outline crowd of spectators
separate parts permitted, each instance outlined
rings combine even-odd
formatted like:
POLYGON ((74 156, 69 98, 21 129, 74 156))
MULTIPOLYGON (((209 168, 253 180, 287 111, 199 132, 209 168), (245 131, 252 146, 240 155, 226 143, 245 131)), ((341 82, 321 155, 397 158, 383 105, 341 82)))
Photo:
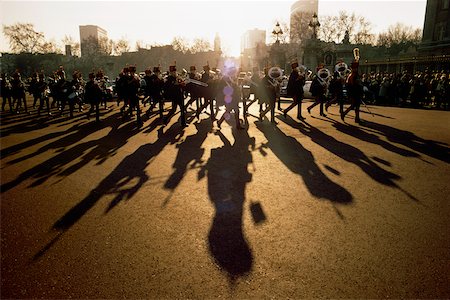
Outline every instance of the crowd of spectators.
POLYGON ((442 109, 449 110, 449 94, 450 74, 445 71, 431 71, 427 70, 422 72, 409 73, 405 71, 401 73, 377 73, 373 72, 368 74, 362 74, 361 80, 364 87, 364 97, 365 102, 378 105, 418 107, 442 109))

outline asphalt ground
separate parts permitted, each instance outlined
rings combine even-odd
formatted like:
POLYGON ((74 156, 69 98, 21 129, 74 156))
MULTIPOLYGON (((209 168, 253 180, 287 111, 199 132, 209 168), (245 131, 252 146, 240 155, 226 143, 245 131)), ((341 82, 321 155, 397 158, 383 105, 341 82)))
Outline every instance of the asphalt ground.
POLYGON ((297 121, 293 109, 287 119, 277 112, 277 126, 265 119, 258 122, 256 103, 250 110, 248 130, 236 130, 233 117, 219 129, 204 113, 199 121, 189 112, 189 126, 183 129, 178 122, 179 113, 163 128, 156 114, 145 117, 143 127, 138 129, 133 119, 122 120, 116 105, 111 101, 109 110, 102 110, 101 124, 87 119, 78 112, 72 120, 66 117, 37 117, 33 109, 31 115, 1 113, 1 298, 450 298, 450 292, 450 155, 450 111, 441 111, 369 106, 371 114, 362 106, 362 125, 355 124, 351 112, 342 123, 336 105, 330 108, 327 117, 320 117, 317 106, 309 116, 303 104, 304 121, 297 121))

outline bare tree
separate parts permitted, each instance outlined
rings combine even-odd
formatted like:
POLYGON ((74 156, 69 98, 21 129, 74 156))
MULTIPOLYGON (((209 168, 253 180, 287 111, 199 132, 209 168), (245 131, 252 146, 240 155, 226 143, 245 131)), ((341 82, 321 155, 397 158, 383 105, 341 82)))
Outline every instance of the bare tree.
POLYGON ((20 52, 34 53, 39 52, 40 48, 45 42, 44 33, 35 31, 33 24, 29 23, 18 23, 9 26, 3 25, 3 32, 4 34, 9 40, 11 52, 22 53, 20 52))
POLYGON ((419 44, 421 40, 421 35, 422 33, 419 27, 415 29, 410 26, 405 25, 401 23, 397 23, 388 27, 387 31, 380 33, 378 36, 377 44, 380 46, 390 47, 394 45, 404 44, 408 43, 413 44, 419 44))
POLYGON ((290 31, 289 29, 291 43, 302 43, 303 41, 311 38, 312 31, 309 27, 309 23, 312 18, 312 14, 303 12, 300 12, 295 14, 291 15, 290 26, 290 31))
POLYGON ((348 32, 350 38, 350 42, 361 44, 372 44, 374 41, 374 36, 371 32, 371 23, 362 16, 358 16, 353 13, 351 14, 341 10, 337 16, 325 16, 320 18, 321 25, 318 32, 319 38, 327 42, 334 42, 338 43, 342 42, 346 32, 348 32))
POLYGON ((80 44, 76 42, 72 36, 65 35, 65 36, 62 40, 63 45, 70 45, 71 47, 72 55, 76 56, 80 56, 80 44))
POLYGON ((61 51, 54 40, 50 40, 52 41, 42 42, 44 43, 40 44, 37 52, 45 54, 52 53, 61 53, 61 51))
POLYGON ((107 37, 103 37, 98 40, 99 53, 103 55, 104 55, 108 56, 112 54, 114 44, 112 40, 108 39, 107 37))
POLYGON ((182 53, 187 53, 189 50, 189 43, 186 38, 177 36, 176 38, 175 36, 171 44, 174 50, 184 52, 182 53))
POLYGON ((130 49, 129 42, 123 38, 114 43, 114 53, 117 55, 121 55, 124 53, 129 52, 130 49))
POLYGON ((204 52, 212 50, 212 48, 211 44, 207 39, 201 38, 195 38, 191 47, 190 48, 190 52, 193 53, 204 52))

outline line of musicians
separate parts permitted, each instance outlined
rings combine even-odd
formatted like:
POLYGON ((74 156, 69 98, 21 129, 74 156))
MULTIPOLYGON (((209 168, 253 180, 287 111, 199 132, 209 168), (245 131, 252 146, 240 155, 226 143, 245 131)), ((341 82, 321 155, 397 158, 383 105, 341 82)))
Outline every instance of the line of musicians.
MULTIPOLYGON (((287 96, 294 100, 286 109, 281 110, 280 90, 281 68, 265 68, 263 77, 259 77, 259 71, 255 68, 252 77, 239 82, 237 68, 233 66, 225 68, 223 72, 216 69, 211 70, 208 64, 203 67, 203 72, 198 73, 195 66, 191 66, 189 71, 178 72, 175 64, 169 67, 167 76, 162 75, 160 67, 146 70, 143 79, 137 74, 135 66, 125 67, 116 80, 117 104, 123 101, 121 111, 125 119, 136 113, 136 120, 138 127, 142 125, 140 101, 149 106, 145 114, 150 115, 157 106, 161 122, 167 124, 179 108, 181 126, 186 127, 186 109, 192 109, 195 102, 195 114, 198 118, 205 111, 210 114, 212 122, 216 121, 219 128, 224 120, 228 120, 234 110, 237 128, 243 128, 238 115, 241 102, 244 113, 244 119, 246 123, 250 106, 257 101, 260 105, 259 116, 261 120, 270 111, 270 121, 275 123, 275 107, 278 99, 278 108, 286 118, 289 111, 297 107, 297 118, 302 120, 302 103, 305 82, 308 76, 306 68, 294 61, 287 85, 287 96), (172 100, 171 110, 164 116, 164 100, 172 100), (218 120, 216 117, 221 106, 225 106, 225 111, 218 120), (250 93, 254 95, 253 99, 249 98, 250 93), (244 92, 247 87, 249 93, 244 92)), ((34 97, 33 107, 38 103, 38 116, 45 105, 50 116, 50 107, 59 106, 60 116, 64 113, 66 106, 69 105, 69 116, 73 117, 74 108, 77 104, 81 113, 83 103, 90 103, 90 108, 86 115, 89 119, 91 112, 96 112, 96 121, 100 120, 99 108, 102 103, 106 106, 108 96, 105 77, 102 71, 90 73, 88 82, 84 82, 79 72, 74 72, 72 80, 67 80, 62 65, 47 83, 43 72, 32 75, 28 90, 34 97), (49 102, 50 95, 54 99, 51 106, 49 102)), ((336 71, 331 79, 328 70, 319 67, 312 81, 310 90, 316 101, 306 109, 309 114, 315 105, 320 105, 320 116, 326 116, 324 112, 332 104, 338 101, 342 120, 350 109, 355 109, 356 115, 355 121, 359 123, 359 108, 362 91, 358 76, 358 62, 353 62, 352 71, 346 83, 352 105, 344 112, 343 86, 347 75, 336 71), (325 76, 320 75, 322 70, 327 70, 325 76), (330 96, 328 103, 326 96, 328 90, 330 96)), ((22 107, 28 113, 25 97, 25 85, 21 78, 20 73, 16 72, 10 82, 5 74, 1 75, 2 111, 8 101, 11 111, 19 112, 22 107)))

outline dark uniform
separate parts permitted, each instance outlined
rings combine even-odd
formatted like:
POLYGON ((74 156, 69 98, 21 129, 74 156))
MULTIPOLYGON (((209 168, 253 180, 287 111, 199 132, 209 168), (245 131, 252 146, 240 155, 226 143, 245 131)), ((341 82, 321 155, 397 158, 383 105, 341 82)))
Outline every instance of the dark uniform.
POLYGON ((266 67, 264 71, 266 75, 262 78, 260 83, 261 85, 261 98, 265 99, 267 105, 265 110, 260 111, 260 117, 261 121, 262 119, 267 113, 270 109, 271 115, 271 121, 272 123, 276 123, 275 118, 275 110, 277 94, 277 87, 278 83, 268 75, 268 70, 266 67))
POLYGON ((355 109, 355 122, 360 124, 360 118, 359 114, 362 96, 363 96, 363 88, 358 72, 359 62, 355 61, 351 65, 352 72, 347 79, 347 88, 348 94, 351 104, 342 114, 341 112, 341 118, 343 122, 345 117, 345 116, 350 110, 355 109))
POLYGON ((11 94, 13 99, 13 103, 17 102, 16 107, 16 113, 19 113, 19 109, 23 103, 23 105, 26 113, 28 113, 26 99, 25 90, 25 86, 21 78, 21 74, 17 72, 13 74, 13 79, 11 82, 11 94))
POLYGON ((149 77, 149 81, 146 87, 148 90, 149 95, 151 104, 149 108, 146 113, 148 116, 152 110, 158 103, 159 109, 160 120, 163 121, 163 117, 164 103, 162 94, 163 90, 164 82, 160 74, 160 67, 153 67, 153 73, 149 77))
POLYGON ((129 112, 131 116, 133 114, 133 110, 136 110, 136 119, 138 127, 142 126, 141 114, 140 110, 139 99, 138 93, 140 88, 140 80, 139 75, 135 74, 136 68, 135 66, 130 66, 129 69, 130 73, 128 74, 126 88, 126 97, 128 98, 129 104, 129 112))
POLYGON ((283 111, 284 116, 286 117, 289 111, 296 106, 298 107, 297 114, 297 119, 304 119, 301 114, 301 108, 303 96, 304 94, 303 87, 305 84, 305 77, 299 73, 298 68, 298 63, 294 62, 296 63, 291 64, 292 70, 293 70, 289 77, 287 88, 287 96, 293 98, 293 102, 288 108, 283 111))
POLYGON ((1 85, 0 94, 3 100, 2 105, 2 111, 4 111, 7 100, 10 108, 10 112, 12 113, 13 112, 13 108, 11 100, 11 95, 12 97, 11 90, 11 84, 9 80, 7 75, 4 73, 2 73, 1 76, 1 85))
POLYGON ((230 118, 231 111, 233 110, 234 112, 236 124, 236 128, 243 129, 240 123, 239 114, 239 104, 241 96, 241 92, 238 84, 236 78, 236 69, 232 69, 228 72, 230 76, 224 76, 220 81, 219 86, 224 88, 218 88, 223 91, 224 103, 226 108, 224 113, 218 121, 217 124, 220 129, 223 121, 230 118))
POLYGON ((326 100, 326 94, 328 86, 328 84, 325 80, 320 78, 320 74, 317 74, 314 78, 311 84, 310 91, 312 95, 315 99, 315 102, 307 108, 307 110, 309 114, 311 113, 311 109, 318 105, 320 105, 320 115, 325 117, 324 110, 324 104, 326 100))
POLYGON ((178 105, 181 113, 180 119, 182 127, 186 127, 185 110, 184 103, 183 90, 181 84, 178 79, 176 72, 176 66, 170 66, 169 72, 170 72, 169 76, 168 76, 164 86, 166 96, 172 101, 172 107, 171 109, 165 118, 164 123, 167 124, 168 122, 175 113, 178 105))
POLYGON ((86 83, 85 88, 84 98, 86 102, 90 104, 90 108, 88 112, 87 111, 87 116, 88 120, 90 117, 90 115, 94 110, 95 107, 96 115, 96 121, 99 122, 100 120, 100 115, 99 108, 102 95, 102 92, 100 87, 96 81, 95 78, 95 74, 90 72, 89 77, 89 81, 86 83))
POLYGON ((329 91, 331 95, 331 99, 325 104, 325 110, 327 111, 329 106, 337 102, 339 103, 340 108, 339 112, 342 113, 343 111, 344 104, 343 83, 343 79, 337 70, 334 74, 333 78, 330 83, 329 87, 329 91))
POLYGON ((49 100, 50 90, 45 80, 45 76, 44 73, 39 73, 38 81, 36 83, 35 87, 35 91, 37 95, 37 99, 39 99, 39 105, 38 110, 37 112, 39 117, 41 111, 44 106, 45 103, 47 107, 47 112, 48 116, 51 116, 49 100))

